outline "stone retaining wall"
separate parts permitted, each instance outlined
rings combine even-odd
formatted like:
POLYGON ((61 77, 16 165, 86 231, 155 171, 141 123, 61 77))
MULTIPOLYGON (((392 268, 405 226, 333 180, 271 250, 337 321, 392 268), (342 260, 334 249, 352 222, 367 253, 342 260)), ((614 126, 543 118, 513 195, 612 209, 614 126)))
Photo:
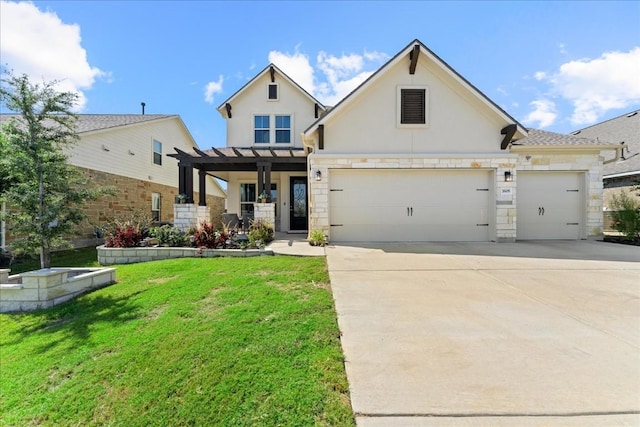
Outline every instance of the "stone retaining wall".
POLYGON ((261 249, 209 249, 170 247, 130 248, 107 248, 103 246, 97 247, 98 258, 98 262, 103 265, 125 264, 168 259, 179 258, 202 258, 225 257, 250 257, 268 255, 274 255, 273 251, 261 249))
POLYGON ((60 304, 85 293, 112 284, 116 282, 115 268, 95 268, 87 269, 65 268, 51 268, 27 272, 15 275, 9 276, 9 270, 0 270, 0 312, 28 311, 47 308, 60 304))

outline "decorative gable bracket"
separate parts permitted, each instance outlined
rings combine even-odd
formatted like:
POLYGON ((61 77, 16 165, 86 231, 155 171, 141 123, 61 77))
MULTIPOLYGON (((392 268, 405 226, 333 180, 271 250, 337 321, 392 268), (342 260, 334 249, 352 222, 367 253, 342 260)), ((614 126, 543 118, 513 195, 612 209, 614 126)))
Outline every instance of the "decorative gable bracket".
POLYGON ((410 65, 409 72, 412 76, 415 72, 417 64, 420 51, 420 46, 416 44, 413 48, 409 55, 410 61, 410 65))
POLYGON ((232 118, 232 114, 231 112, 232 108, 230 103, 226 103, 225 106, 228 118, 232 118))
POLYGON ((507 148, 511 142, 514 135, 517 129, 517 125, 515 124, 511 124, 504 127, 501 131, 501 135, 505 135, 502 141, 501 145, 501 149, 503 150, 507 149, 507 148))
POLYGON ((273 84, 275 81, 275 70, 273 66, 270 66, 270 69, 269 69, 271 81, 273 84))

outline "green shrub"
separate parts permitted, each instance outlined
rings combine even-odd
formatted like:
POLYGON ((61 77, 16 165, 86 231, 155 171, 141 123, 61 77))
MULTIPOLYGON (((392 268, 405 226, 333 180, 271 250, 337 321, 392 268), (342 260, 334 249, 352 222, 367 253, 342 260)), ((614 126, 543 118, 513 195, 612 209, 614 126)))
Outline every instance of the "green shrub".
POLYGON ((309 239, 309 244, 312 246, 324 246, 327 242, 326 243, 326 238, 323 231, 318 229, 317 230, 313 230, 310 234, 309 239))
POLYGON ((623 191, 623 192, 613 195, 611 204, 612 210, 611 215, 613 222, 613 228, 621 233, 630 240, 636 241, 640 240, 640 201, 636 199, 628 192, 623 191))
POLYGON ((259 246, 258 242, 263 245, 265 245, 274 240, 274 231, 273 226, 261 219, 259 219, 251 222, 248 233, 249 241, 251 246, 259 246))
POLYGON ((163 226, 151 228, 149 232, 150 236, 158 240, 158 242, 161 246, 180 247, 186 245, 186 233, 179 229, 170 225, 163 225, 163 226))

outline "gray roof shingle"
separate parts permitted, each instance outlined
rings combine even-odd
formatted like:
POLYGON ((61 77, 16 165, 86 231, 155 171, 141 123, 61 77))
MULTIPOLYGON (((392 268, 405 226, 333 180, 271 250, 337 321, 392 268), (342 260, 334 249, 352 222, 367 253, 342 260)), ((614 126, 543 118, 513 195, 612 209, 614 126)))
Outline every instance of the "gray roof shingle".
MULTIPOLYGON (((78 134, 93 131, 129 125, 172 117, 178 117, 175 115, 149 114, 150 115, 132 114, 79 114, 76 128, 78 134)), ((6 122, 13 118, 18 118, 21 116, 14 114, 0 114, 0 123, 6 122)))
MULTIPOLYGON (((591 126, 572 133, 581 137, 593 138, 597 138, 602 142, 617 144, 624 142, 624 150, 623 157, 620 161, 604 165, 604 176, 627 173, 635 173, 640 174, 640 110, 636 110, 612 119, 591 126)), ((613 154, 607 154, 605 160, 613 158, 613 154)))
POLYGON ((546 131, 534 129, 527 129, 528 135, 524 138, 513 142, 513 146, 581 146, 600 145, 604 142, 594 139, 562 134, 546 131))

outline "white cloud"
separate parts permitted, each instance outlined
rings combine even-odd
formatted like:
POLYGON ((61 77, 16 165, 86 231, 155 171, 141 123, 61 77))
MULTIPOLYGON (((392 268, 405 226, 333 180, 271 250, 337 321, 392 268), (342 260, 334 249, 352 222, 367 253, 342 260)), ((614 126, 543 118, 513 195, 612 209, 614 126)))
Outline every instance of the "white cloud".
POLYGON ((534 79, 539 81, 544 80, 547 76, 547 74, 546 73, 542 71, 537 71, 539 72, 534 73, 534 79))
POLYGON ((274 64, 286 74, 294 81, 311 94, 315 92, 314 71, 307 56, 297 50, 292 54, 275 51, 270 51, 268 56, 269 62, 274 64))
POLYGON ((536 124, 536 126, 542 128, 550 126, 554 123, 558 115, 556 110, 556 106, 553 101, 544 99, 532 101, 529 105, 534 109, 523 119, 524 123, 531 124, 536 124))
POLYGON ((82 111, 87 101, 83 91, 91 88, 98 77, 110 78, 110 74, 90 65, 87 60, 86 52, 81 43, 80 27, 76 24, 66 24, 54 13, 41 11, 31 2, 19 2, 1 1, 0 28, 0 53, 2 63, 17 74, 27 74, 34 83, 44 81, 59 80, 58 90, 75 92, 79 95, 78 110, 82 111))
POLYGON ((322 102, 328 105, 334 105, 347 95, 370 76, 389 55, 378 52, 366 52, 362 55, 352 53, 339 56, 331 55, 321 50, 316 57, 316 64, 315 69, 311 64, 308 56, 298 51, 298 45, 294 54, 275 51, 269 52, 269 61, 273 63, 306 90, 322 102), (316 73, 317 69, 321 73, 316 73))
POLYGON ((561 65, 558 71, 550 80, 556 92, 563 98, 567 99, 573 104, 574 110, 570 120, 573 125, 581 125, 593 123, 609 110, 625 108, 640 101, 640 46, 628 52, 606 52, 600 58, 571 61, 561 65))
POLYGON ((214 100, 214 95, 222 92, 223 88, 222 86, 224 81, 224 76, 220 75, 217 81, 212 81, 208 83, 205 87, 205 102, 210 103, 208 104, 213 104, 214 100))

